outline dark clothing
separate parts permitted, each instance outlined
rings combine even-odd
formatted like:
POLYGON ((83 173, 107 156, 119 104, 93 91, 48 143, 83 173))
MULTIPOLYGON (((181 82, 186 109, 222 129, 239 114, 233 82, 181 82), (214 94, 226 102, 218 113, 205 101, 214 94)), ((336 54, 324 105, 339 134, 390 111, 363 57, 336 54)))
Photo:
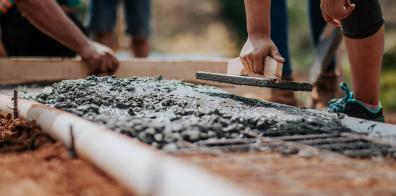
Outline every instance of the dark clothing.
POLYGON ((355 9, 349 17, 342 21, 343 34, 347 37, 351 38, 360 39, 369 37, 377 32, 383 26, 384 22, 381 7, 378 0, 351 0, 351 3, 354 3, 356 5, 355 9))
MULTIPOLYGON (((151 0, 122 0, 123 5, 124 9, 127 26, 126 32, 130 35, 136 38, 148 38, 150 34, 151 6, 151 0)), ((109 33, 113 32, 116 24, 117 12, 117 7, 121 1, 119 0, 90 0, 89 29, 95 34, 99 35, 105 33, 109 33)))
MULTIPOLYGON (((17 7, 13 7, 5 14, 0 17, 1 37, 6 51, 9 56, 31 56, 54 57, 72 57, 76 56, 76 53, 67 48, 55 40, 49 37, 45 34, 40 31, 29 22, 26 18, 22 16, 17 7)), ((71 20, 85 33, 87 33, 84 28, 80 21, 73 15, 68 15, 71 20)))
MULTIPOLYGON (((285 62, 283 68, 283 76, 288 77, 292 76, 293 69, 292 68, 290 55, 289 48, 289 44, 288 33, 289 35, 288 27, 287 0, 275 0, 271 2, 271 35, 272 39, 278 48, 281 55, 285 58, 285 62)), ((319 42, 320 37, 323 30, 326 25, 326 23, 322 17, 320 6, 320 0, 308 0, 308 10, 310 22, 311 31, 311 35, 314 46, 316 47, 319 42)), ((334 59, 328 67, 328 71, 333 71, 335 68, 335 61, 334 59)))

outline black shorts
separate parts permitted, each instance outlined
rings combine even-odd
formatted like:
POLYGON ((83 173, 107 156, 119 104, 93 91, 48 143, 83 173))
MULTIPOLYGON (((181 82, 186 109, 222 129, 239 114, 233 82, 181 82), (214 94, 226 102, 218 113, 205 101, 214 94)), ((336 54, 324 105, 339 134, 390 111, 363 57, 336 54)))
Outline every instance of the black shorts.
MULTIPOLYGON (((39 57, 37 56, 46 57, 75 57, 76 53, 72 51, 55 40, 40 31, 29 22, 26 18, 22 16, 18 9, 14 6, 5 14, 0 16, 1 38, 8 56, 24 56, 39 57)), ((79 21, 74 15, 68 15, 71 20, 86 34, 87 33, 84 29, 82 24, 79 21)))
POLYGON ((369 37, 377 32, 383 26, 384 22, 381 7, 378 0, 352 0, 350 1, 356 5, 355 9, 351 15, 342 21, 342 27, 344 35, 347 37, 355 39, 360 39, 369 37))

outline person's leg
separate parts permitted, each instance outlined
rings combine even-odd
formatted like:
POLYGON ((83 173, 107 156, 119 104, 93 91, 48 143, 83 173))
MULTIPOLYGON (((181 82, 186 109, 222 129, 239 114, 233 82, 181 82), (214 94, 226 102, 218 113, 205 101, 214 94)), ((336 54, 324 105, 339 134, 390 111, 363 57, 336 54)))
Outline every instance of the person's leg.
POLYGON ((142 38, 136 37, 132 37, 130 47, 131 45, 131 50, 132 50, 135 57, 142 58, 148 57, 150 49, 150 46, 149 39, 147 38, 140 37, 142 38))
POLYGON ((271 2, 271 37, 276 46, 277 46, 280 53, 285 60, 283 67, 283 71, 282 75, 286 78, 292 78, 293 71, 291 63, 289 48, 288 27, 288 21, 287 4, 286 0, 276 0, 271 2))
POLYGON ((94 36, 94 40, 107 46, 113 49, 116 47, 114 36, 114 30, 116 22, 118 0, 90 0, 89 18, 89 23, 88 27, 92 32, 94 36))
MULTIPOLYGON (((328 102, 336 96, 337 88, 338 78, 335 72, 336 64, 334 58, 328 66, 327 70, 319 75, 318 79, 314 83, 314 87, 311 96, 312 98, 311 107, 317 109, 323 109, 327 107, 328 102)), ((313 42, 315 48, 316 48, 320 40, 322 32, 323 32, 327 24, 325 20, 323 19, 321 10, 320 5, 320 1, 316 0, 308 0, 308 11, 310 26, 312 42, 313 42)))
POLYGON ((347 50, 351 67, 352 80, 355 98, 365 103, 373 105, 378 105, 379 101, 379 93, 382 59, 384 51, 384 32, 382 12, 378 0, 371 0, 361 1, 353 0, 352 2, 357 5, 356 10, 345 20, 342 23, 347 50))
MULTIPOLYGON (((384 48, 384 22, 380 5, 378 0, 367 0, 363 1, 355 0, 351 1, 357 5, 355 9, 349 17, 342 21, 342 26, 347 50, 351 69, 352 81, 354 93, 348 93, 347 97, 339 101, 329 105, 329 111, 346 113, 351 116, 374 120, 383 121, 382 109, 379 103, 380 79, 382 59, 384 48)), ((344 85, 344 89, 347 93, 348 91, 344 85)))
POLYGON ((353 89, 354 91, 354 97, 358 100, 368 104, 374 105, 378 105, 379 101, 380 78, 381 72, 382 58, 384 51, 384 26, 378 32, 371 36, 367 38, 361 39, 356 39, 345 37, 346 48, 347 48, 351 69, 353 89))
MULTIPOLYGON (((321 35, 327 24, 325 20, 323 19, 321 10, 320 5, 320 1, 318 0, 309 0, 308 3, 308 8, 310 27, 312 40, 315 48, 318 44, 320 40, 321 35)), ((328 71, 335 71, 335 67, 336 63, 334 58, 333 61, 329 64, 327 72, 328 71)))
POLYGON ((136 57, 147 57, 149 54, 150 46, 149 42, 150 30, 151 8, 151 0, 124 0, 125 11, 126 15, 127 23, 127 33, 132 36, 130 47, 136 57))
MULTIPOLYGON (((293 80, 293 72, 290 55, 289 48, 288 30, 288 26, 287 1, 285 0, 277 0, 271 2, 271 37, 274 42, 278 48, 280 54, 284 57, 285 61, 283 67, 282 80, 293 80)), ((279 103, 295 106, 297 105, 297 100, 296 100, 294 92, 292 91, 277 89, 271 89, 271 96, 269 101, 279 103)))

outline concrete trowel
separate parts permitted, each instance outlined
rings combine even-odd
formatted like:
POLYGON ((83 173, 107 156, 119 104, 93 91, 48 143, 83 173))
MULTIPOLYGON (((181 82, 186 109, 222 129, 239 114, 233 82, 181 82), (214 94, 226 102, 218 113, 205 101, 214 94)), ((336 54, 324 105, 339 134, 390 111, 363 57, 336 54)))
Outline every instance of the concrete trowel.
POLYGON ((270 57, 266 57, 264 67, 264 75, 256 74, 251 71, 242 64, 240 58, 231 59, 228 63, 227 70, 226 74, 217 73, 201 72, 196 72, 196 78, 201 80, 205 80, 238 85, 254 86, 261 87, 272 88, 276 88, 285 90, 300 91, 312 91, 313 87, 311 83, 305 82, 298 82, 281 80, 282 73, 282 69, 283 65, 279 63, 270 57))
POLYGON ((204 80, 240 85, 253 86, 271 88, 276 88, 285 90, 300 91, 312 91, 313 87, 310 83, 306 82, 298 82, 281 80, 283 67, 283 64, 280 63, 268 56, 265 58, 264 69, 264 75, 254 73, 249 68, 244 66, 239 58, 232 59, 228 61, 227 70, 226 74, 203 72, 196 72, 196 79, 204 80))

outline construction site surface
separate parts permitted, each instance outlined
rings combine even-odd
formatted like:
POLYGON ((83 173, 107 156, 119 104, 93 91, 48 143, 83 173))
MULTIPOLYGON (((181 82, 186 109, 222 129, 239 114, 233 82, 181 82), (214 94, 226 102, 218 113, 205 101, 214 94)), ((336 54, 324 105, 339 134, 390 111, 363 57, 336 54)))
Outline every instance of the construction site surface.
MULTIPOLYGON (((346 116, 319 111, 288 106, 245 97, 247 90, 253 93, 261 89, 202 82, 194 79, 195 71, 225 72, 223 62, 211 62, 211 67, 199 62, 184 62, 185 66, 191 70, 183 78, 177 73, 175 78, 169 70, 162 76, 157 72, 164 68, 157 64, 172 64, 172 62, 143 62, 151 65, 151 72, 124 72, 122 77, 82 77, 78 75, 67 80, 25 85, 16 84, 27 82, 29 75, 19 81, 11 81, 1 87, 0 94, 11 95, 14 89, 18 90, 20 98, 40 103, 67 112, 136 141, 149 148, 197 167, 248 193, 263 195, 321 195, 396 195, 396 148, 391 140, 386 140, 367 134, 358 133, 343 123, 346 116)), ((43 195, 62 195, 73 194, 75 190, 86 191, 84 195, 112 195, 133 194, 134 190, 124 188, 125 183, 117 183, 113 175, 100 172, 100 168, 93 167, 87 158, 80 159, 70 155, 70 145, 65 147, 40 131, 40 125, 33 125, 21 120, 12 120, 11 115, 2 115, 0 121, 0 157, 0 168, 7 173, 0 174, 0 180, 10 183, 4 189, 0 187, 0 194, 8 194, 11 186, 28 187, 20 190, 23 195, 32 189, 43 195), (53 175, 52 179, 70 185, 70 187, 55 189, 45 175, 53 175), (18 168, 18 162, 28 162, 29 168, 34 168, 35 174, 28 170, 18 171, 11 168, 18 168), (16 149, 10 144, 9 133, 23 143, 22 147, 16 149), (32 140, 32 134, 44 134, 46 141, 41 145, 42 137, 32 140), (88 175, 91 180, 81 180, 82 184, 67 179, 72 178, 83 178, 88 175)), ((157 186, 167 179, 166 172, 154 173, 157 186)), ((24 62, 11 61, 7 64, 24 65, 24 62)), ((136 184, 137 193, 142 189, 136 184)), ((199 188, 199 184, 187 185, 199 188)), ((124 67, 135 66, 136 62, 124 67)), ((156 191, 156 195, 166 195, 156 191)), ((181 62, 173 63, 182 66, 181 62)), ((386 125, 374 124, 378 127, 386 125)), ((393 129, 388 127, 384 131, 393 129)), ((52 78, 45 81, 58 79, 52 78)))

